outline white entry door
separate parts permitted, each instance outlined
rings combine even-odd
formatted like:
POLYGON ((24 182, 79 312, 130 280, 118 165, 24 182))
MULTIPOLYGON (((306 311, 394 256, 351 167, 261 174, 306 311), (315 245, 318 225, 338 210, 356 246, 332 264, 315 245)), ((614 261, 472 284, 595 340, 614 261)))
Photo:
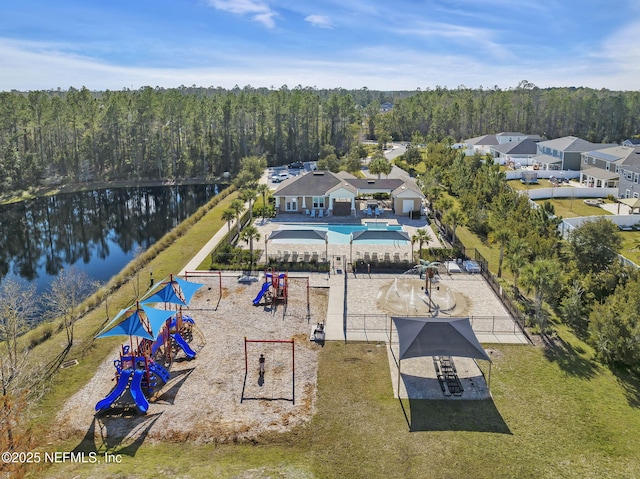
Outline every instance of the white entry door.
POLYGON ((403 201, 402 206, 402 212, 405 213, 410 213, 412 210, 413 212, 414 205, 414 201, 412 200, 401 200, 403 201))

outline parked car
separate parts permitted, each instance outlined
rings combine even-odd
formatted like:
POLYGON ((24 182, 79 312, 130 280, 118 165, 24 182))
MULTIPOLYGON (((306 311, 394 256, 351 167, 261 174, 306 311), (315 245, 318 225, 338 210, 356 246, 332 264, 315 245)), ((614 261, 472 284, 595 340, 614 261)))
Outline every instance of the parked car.
POLYGON ((299 161, 297 161, 290 163, 288 166, 288 168, 293 169, 300 169, 304 168, 303 162, 299 161))
POLYGON ((285 172, 281 172, 271 177, 272 182, 277 183, 279 183, 286 180, 290 178, 290 176, 289 174, 285 172))

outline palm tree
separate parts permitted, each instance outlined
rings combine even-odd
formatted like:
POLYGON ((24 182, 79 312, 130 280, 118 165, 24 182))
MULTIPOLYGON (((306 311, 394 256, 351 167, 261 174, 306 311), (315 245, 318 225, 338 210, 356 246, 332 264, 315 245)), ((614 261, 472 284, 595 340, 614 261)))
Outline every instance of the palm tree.
POLYGON ((256 197, 256 190, 252 188, 245 188, 240 191, 239 197, 242 200, 249 203, 249 222, 253 221, 252 220, 252 209, 253 211, 252 204, 256 197))
POLYGON ((494 243, 499 245, 499 262, 498 266, 497 277, 500 278, 502 273, 502 268, 504 257, 505 247, 507 243, 511 237, 511 231, 507 227, 503 226, 498 229, 490 232, 488 238, 490 243, 494 243))
POLYGON ((240 216, 241 212, 244 210, 245 205, 243 201, 239 199, 234 199, 231 203, 229 207, 235 214, 237 231, 238 237, 240 234, 240 216))
POLYGON ((559 283, 559 266, 557 262, 547 259, 540 259, 524 266, 520 279, 522 284, 527 290, 527 292, 534 291, 536 302, 535 314, 536 320, 542 332, 546 330, 546 323, 544 315, 540 315, 545 294, 554 290, 559 283))
POLYGON ((248 225, 250 226, 245 227, 240 234, 240 239, 248 243, 250 251, 250 270, 252 269, 253 261, 253 242, 259 240, 261 236, 258 231, 256 227, 252 225, 248 225))
POLYGON ((235 211, 230 208, 227 209, 223 211, 221 218, 227 222, 228 228, 229 234, 230 232, 231 226, 231 222, 235 219, 236 215, 235 211))
POLYGON ((369 169, 370 173, 378 175, 378 180, 382 174, 388 175, 392 170, 392 166, 390 162, 386 158, 382 157, 377 157, 371 160, 369 165, 369 169))
POLYGON ((455 235, 456 229, 458 225, 463 224, 466 218, 463 212, 458 209, 452 209, 443 217, 443 221, 450 224, 452 228, 452 236, 453 236, 452 240, 455 241, 456 236, 455 235))
MULTIPOLYGON (((426 230, 422 229, 417 229, 415 234, 413 235, 412 240, 412 245, 416 242, 419 244, 419 258, 422 258, 422 248, 424 243, 428 243, 430 237, 426 230)), ((413 247, 412 246, 412 251, 413 251, 413 247)))
POLYGON ((527 253, 528 248, 526 243, 520 238, 512 238, 507 245, 505 259, 506 264, 514 278, 513 289, 515 294, 517 294, 517 285, 521 270, 528 262, 527 253))
POLYGON ((269 185, 265 183, 261 183, 257 186, 256 193, 262 196, 262 217, 264 218, 266 215, 267 207, 266 198, 267 194, 270 190, 269 185))

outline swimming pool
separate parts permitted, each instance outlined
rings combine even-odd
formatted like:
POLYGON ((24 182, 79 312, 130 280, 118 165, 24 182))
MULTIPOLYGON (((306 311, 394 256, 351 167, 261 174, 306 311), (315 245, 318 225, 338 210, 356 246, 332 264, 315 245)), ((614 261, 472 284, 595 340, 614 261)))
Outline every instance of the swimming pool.
MULTIPOLYGON (((407 236, 401 225, 391 225, 384 223, 351 224, 301 223, 288 223, 280 226, 279 230, 314 230, 328 233, 328 244, 350 244, 352 237, 352 233, 367 232, 375 232, 379 234, 364 235, 361 239, 354 238, 354 244, 395 245, 405 245, 411 242, 401 236, 407 236), (405 235, 395 234, 393 232, 400 232, 405 235)), ((286 240, 286 243, 301 244, 325 243, 320 240, 299 239, 291 238, 286 240)))

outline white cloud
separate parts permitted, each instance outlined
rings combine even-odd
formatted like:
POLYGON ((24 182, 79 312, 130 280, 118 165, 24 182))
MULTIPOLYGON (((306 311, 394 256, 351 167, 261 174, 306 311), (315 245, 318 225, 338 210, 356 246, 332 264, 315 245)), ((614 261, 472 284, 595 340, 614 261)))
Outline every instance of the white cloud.
POLYGON ((274 28, 275 24, 274 17, 276 16, 276 12, 271 9, 267 3, 259 0, 209 0, 210 5, 217 9, 242 16, 247 15, 251 16, 253 20, 261 23, 268 28, 274 28))
POLYGON ((331 21, 328 17, 321 15, 309 15, 304 20, 308 22, 313 26, 321 28, 325 28, 329 29, 333 28, 331 21))

